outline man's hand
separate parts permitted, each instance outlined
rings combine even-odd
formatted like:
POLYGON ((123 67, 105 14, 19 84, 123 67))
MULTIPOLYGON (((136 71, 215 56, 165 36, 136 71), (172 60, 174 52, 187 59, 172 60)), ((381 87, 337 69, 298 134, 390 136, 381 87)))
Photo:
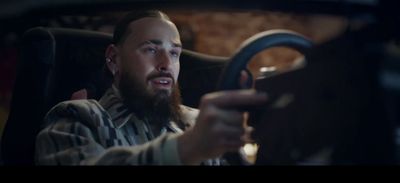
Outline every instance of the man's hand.
POLYGON ((224 91, 212 93, 203 96, 200 103, 200 112, 196 124, 192 128, 187 130, 178 140, 178 146, 181 157, 184 164, 197 164, 204 160, 217 157, 227 152, 237 151, 242 146, 249 141, 250 138, 251 128, 246 126, 246 112, 237 110, 243 106, 253 106, 260 105, 266 102, 266 94, 262 93, 257 93, 253 90, 235 90, 233 91, 224 91))

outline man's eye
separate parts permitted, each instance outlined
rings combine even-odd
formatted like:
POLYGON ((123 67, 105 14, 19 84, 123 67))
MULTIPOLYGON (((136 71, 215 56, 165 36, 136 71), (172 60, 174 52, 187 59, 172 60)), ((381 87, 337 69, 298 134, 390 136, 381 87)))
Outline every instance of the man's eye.
POLYGON ((149 53, 155 53, 158 51, 154 48, 146 48, 145 51, 149 53))
POLYGON ((179 57, 180 55, 180 53, 175 51, 171 51, 170 54, 174 57, 179 57))

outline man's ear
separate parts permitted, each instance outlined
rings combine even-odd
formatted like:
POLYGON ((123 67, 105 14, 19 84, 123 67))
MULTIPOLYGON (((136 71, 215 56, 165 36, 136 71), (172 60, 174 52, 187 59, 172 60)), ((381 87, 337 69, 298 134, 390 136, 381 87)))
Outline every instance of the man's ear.
POLYGON ((118 68, 117 57, 118 51, 117 47, 113 44, 110 44, 107 48, 105 54, 105 58, 107 66, 111 73, 114 75, 119 72, 118 68))
POLYGON ((71 100, 77 100, 84 99, 88 99, 88 93, 86 89, 81 89, 81 90, 74 92, 71 96, 71 100))

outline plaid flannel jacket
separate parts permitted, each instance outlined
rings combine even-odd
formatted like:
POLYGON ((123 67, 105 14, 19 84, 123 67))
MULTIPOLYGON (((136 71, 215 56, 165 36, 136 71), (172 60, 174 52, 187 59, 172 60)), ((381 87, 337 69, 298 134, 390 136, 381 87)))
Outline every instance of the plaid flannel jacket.
MULTIPOLYGON (((182 165, 177 149, 177 137, 182 133, 184 129, 179 128, 177 124, 173 121, 163 128, 163 133, 157 137, 153 135, 147 122, 139 119, 124 106, 118 91, 115 87, 111 87, 99 101, 93 100, 75 100, 63 102, 53 107, 45 117, 45 127, 38 135, 36 141, 36 147, 35 160, 38 165, 182 165)), ((183 117, 182 115, 183 122, 186 127, 193 125, 198 114, 198 110, 182 105, 183 117)), ((221 159, 212 159, 201 163, 207 165, 220 165, 221 159)))

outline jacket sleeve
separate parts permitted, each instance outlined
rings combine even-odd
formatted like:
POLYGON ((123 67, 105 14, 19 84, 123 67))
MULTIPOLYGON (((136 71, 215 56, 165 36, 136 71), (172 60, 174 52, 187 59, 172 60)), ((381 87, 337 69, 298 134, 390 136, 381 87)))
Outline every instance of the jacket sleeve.
MULTIPOLYGON (((96 105, 89 102, 75 102, 65 102, 58 105, 49 112, 45 119, 45 126, 38 135, 36 141, 36 147, 35 160, 38 165, 180 165, 181 163, 177 148, 177 138, 179 134, 166 133, 144 144, 132 146, 115 146, 107 148, 107 146, 98 134, 99 126, 106 121, 101 119, 105 116, 94 115, 93 111, 89 110, 90 105, 96 105)), ((116 133, 116 129, 111 126, 108 133, 116 133)))

